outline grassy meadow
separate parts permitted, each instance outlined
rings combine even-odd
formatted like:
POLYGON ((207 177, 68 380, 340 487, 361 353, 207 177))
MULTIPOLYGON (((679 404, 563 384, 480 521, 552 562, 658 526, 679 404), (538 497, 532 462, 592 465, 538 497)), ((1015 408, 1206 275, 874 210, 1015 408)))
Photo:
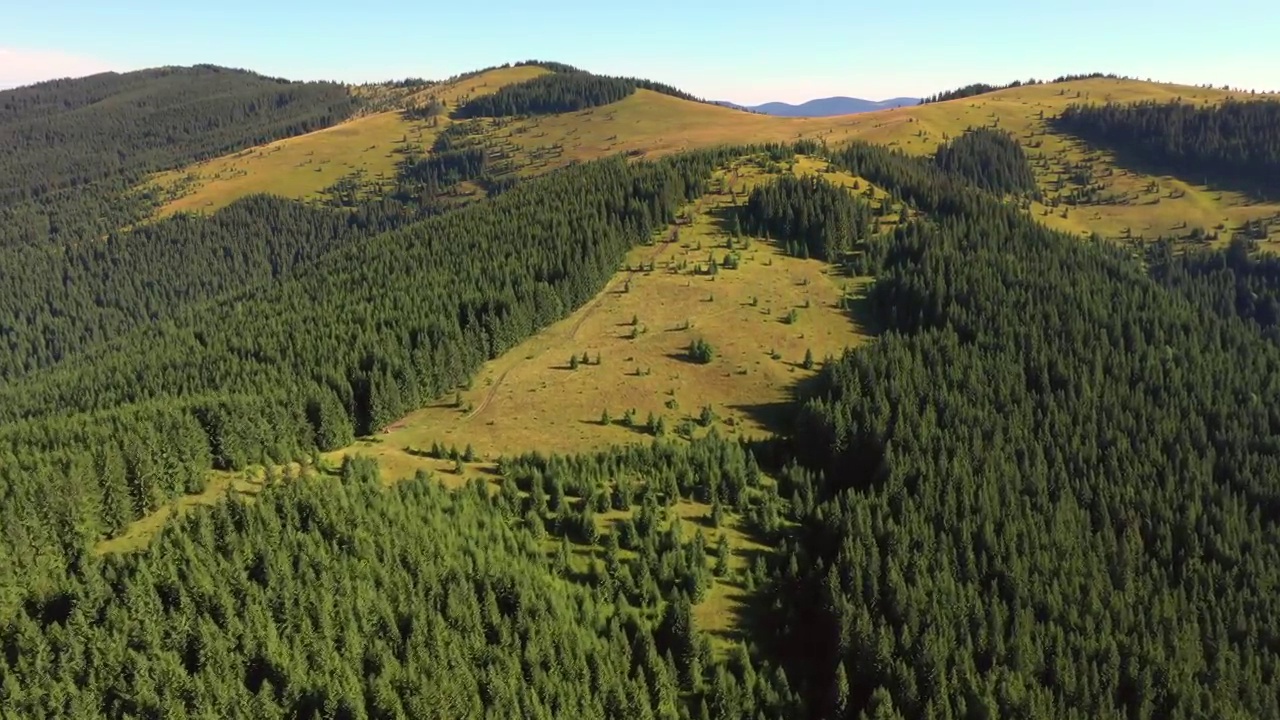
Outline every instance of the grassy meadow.
MULTIPOLYGON (((753 185, 768 176, 757 166, 744 163, 718 174, 717 189, 688 208, 692 223, 668 227, 652 244, 635 248, 606 288, 593 301, 482 367, 469 390, 421 409, 391 425, 384 433, 327 455, 334 462, 350 451, 375 456, 390 477, 409 475, 419 468, 441 469, 446 464, 419 454, 434 444, 461 449, 470 444, 479 458, 487 460, 528 450, 575 452, 611 444, 651 441, 652 435, 642 427, 650 414, 663 418, 670 436, 687 420, 699 435, 707 430, 697 424, 702 407, 710 406, 720 433, 764 436, 783 422, 797 384, 816 373, 820 360, 866 340, 872 332, 841 306, 841 295, 857 296, 869 280, 838 277, 826 262, 790 257, 772 241, 749 239, 745 250, 739 242, 740 267, 706 275, 709 257, 722 264, 731 238, 724 218, 735 194, 741 203, 753 185), (708 364, 693 363, 685 355, 690 342, 701 337, 712 345, 716 357, 708 364), (621 421, 628 410, 635 410, 635 427, 621 421), (803 368, 806 352, 812 352, 814 368, 803 368), (610 424, 600 422, 604 411, 610 416, 610 424)), ((801 174, 821 171, 826 164, 803 158, 792 171, 801 174)), ((856 178, 833 172, 826 178, 852 187, 856 178)))

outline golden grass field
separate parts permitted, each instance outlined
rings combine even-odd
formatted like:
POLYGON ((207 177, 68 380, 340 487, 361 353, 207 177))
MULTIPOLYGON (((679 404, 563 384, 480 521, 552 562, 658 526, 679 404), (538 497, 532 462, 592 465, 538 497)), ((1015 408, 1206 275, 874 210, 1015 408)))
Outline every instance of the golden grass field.
MULTIPOLYGON (((178 195, 159 210, 161 216, 183 211, 212 212, 250 194, 267 193, 298 199, 318 198, 321 191, 353 172, 363 172, 366 183, 373 184, 393 180, 401 155, 398 151, 407 148, 424 153, 448 120, 443 118, 437 128, 430 127, 426 121, 408 121, 398 109, 359 117, 326 129, 286 139, 155 176, 151 182, 160 189, 178 195)), ((463 98, 489 94, 504 86, 526 80, 548 72, 540 67, 527 66, 497 69, 447 85, 432 87, 409 96, 409 101, 424 101, 433 95, 452 108, 463 98)))
MULTIPOLYGON (((670 436, 683 419, 694 417, 708 404, 720 419, 714 424, 722 434, 762 435, 771 431, 791 399, 796 382, 817 372, 800 367, 808 349, 819 362, 865 340, 871 332, 838 306, 844 292, 856 293, 865 281, 838 277, 827 263, 790 257, 769 241, 751 240, 738 269, 722 269, 714 277, 692 273, 712 253, 721 262, 730 236, 717 223, 716 213, 730 203, 730 186, 745 201, 745 192, 765 175, 756 167, 741 163, 736 169, 717 173, 722 192, 706 195, 694 206, 693 223, 679 228, 679 240, 634 248, 622 269, 593 301, 484 366, 458 408, 452 396, 408 415, 377 436, 325 456, 332 463, 351 451, 374 456, 390 477, 408 476, 419 468, 440 469, 452 465, 405 451, 471 444, 479 457, 489 459, 530 450, 576 452, 610 444, 651 441, 649 433, 614 422, 606 427, 599 422, 605 409, 615 421, 631 408, 642 425, 650 413, 664 418, 670 436), (697 337, 712 344, 717 357, 708 365, 694 364, 683 357, 686 346, 697 337), (593 362, 571 371, 568 358, 585 353, 593 362), (639 321, 637 338, 630 339, 632 317, 639 321), (784 316, 794 308, 796 323, 784 323, 784 316), (651 262, 653 271, 637 270, 651 262)), ((795 166, 796 173, 814 173, 826 164, 806 159, 795 166)), ((833 172, 827 179, 852 186, 855 178, 833 172)))

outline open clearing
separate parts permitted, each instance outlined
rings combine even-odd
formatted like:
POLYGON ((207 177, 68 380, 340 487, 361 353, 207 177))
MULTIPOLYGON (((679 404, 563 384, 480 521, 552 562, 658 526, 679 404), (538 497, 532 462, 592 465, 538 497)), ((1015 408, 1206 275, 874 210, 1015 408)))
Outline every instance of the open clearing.
MULTIPOLYGON (((406 119, 401 111, 393 110, 359 117, 325 129, 263 145, 155 176, 150 182, 177 196, 159 210, 160 217, 182 211, 212 212, 250 194, 267 193, 298 199, 318 198, 323 190, 352 173, 362 173, 364 183, 373 185, 394 180, 397 164, 405 151, 427 152, 439 131, 448 125, 445 117, 434 128, 426 121, 406 119)), ((450 84, 432 87, 411 96, 418 101, 434 96, 451 108, 462 98, 489 94, 504 86, 529 79, 548 72, 540 67, 527 66, 497 69, 450 84)))
MULTIPOLYGON (((720 264, 729 251, 724 209, 732 202, 729 189, 745 202, 746 191, 766 175, 757 166, 741 164, 716 176, 721 192, 710 192, 691 207, 692 223, 668 228, 653 244, 633 248, 622 269, 593 301, 484 366, 458 406, 453 396, 408 415, 379 435, 327 456, 334 463, 349 451, 376 457, 389 476, 405 476, 420 468, 440 469, 443 463, 420 456, 436 442, 445 447, 471 445, 479 458, 491 458, 530 450, 572 452, 620 443, 649 441, 652 437, 643 427, 650 413, 664 420, 669 435, 710 405, 720 433, 762 436, 783 423, 797 383, 815 373, 823 358, 863 342, 870 334, 840 303, 846 293, 856 296, 868 280, 840 277, 826 262, 790 257, 772 242, 751 239, 737 269, 721 268, 714 276, 704 273, 710 256, 720 264), (698 365, 685 356, 690 341, 704 338, 715 350, 713 362, 698 365), (620 418, 634 408, 636 427, 625 427, 620 418), (817 362, 812 370, 801 367, 808 350, 817 362), (571 370, 570 357, 589 359, 571 370), (604 410, 611 416, 610 425, 600 423, 604 410)), ((822 165, 807 159, 795 165, 796 173, 815 173, 822 165)), ((832 172, 827 179, 853 186, 854 178, 832 172)))

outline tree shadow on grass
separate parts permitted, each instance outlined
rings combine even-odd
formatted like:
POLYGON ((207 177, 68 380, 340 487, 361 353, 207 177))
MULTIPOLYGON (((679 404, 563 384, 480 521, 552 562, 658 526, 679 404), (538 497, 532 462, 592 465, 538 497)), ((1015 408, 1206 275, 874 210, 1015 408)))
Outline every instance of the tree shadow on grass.
POLYGON ((698 361, 685 349, 675 351, 664 354, 667 358, 691 365, 701 366, 711 364, 698 361))
MULTIPOLYGON (((638 422, 636 424, 628 425, 620 418, 611 418, 609 426, 628 430, 635 434, 644 435, 651 435, 649 431, 642 423, 638 422)), ((598 428, 602 426, 599 420, 582 419, 577 422, 583 425, 593 426, 598 428)))
POLYGON ((869 294, 870 287, 869 285, 845 300, 845 312, 858 328, 866 335, 878 335, 882 330, 880 322, 875 313, 869 294))
POLYGON ((788 388, 790 397, 781 401, 761 403, 745 403, 733 404, 726 406, 733 412, 742 414, 771 434, 782 436, 791 435, 794 431, 795 423, 802 401, 814 394, 819 382, 817 374, 797 378, 788 388))

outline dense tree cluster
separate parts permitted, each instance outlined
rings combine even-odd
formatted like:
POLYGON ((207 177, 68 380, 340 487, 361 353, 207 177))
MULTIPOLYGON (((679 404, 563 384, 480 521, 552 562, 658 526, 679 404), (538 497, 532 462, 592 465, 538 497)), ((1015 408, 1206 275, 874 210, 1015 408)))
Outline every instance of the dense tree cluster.
POLYGON ((411 157, 401 164, 398 176, 400 183, 416 188, 424 188, 429 194, 434 195, 442 189, 453 186, 462 181, 476 179, 484 175, 488 166, 489 154, 484 147, 469 147, 462 149, 434 152, 424 157, 411 157))
MULTIPOLYGON (((638 88, 645 89, 691 101, 701 102, 705 101, 670 85, 643 78, 625 77, 624 79, 633 84, 638 88)), ((584 72, 580 69, 560 62, 531 60, 515 63, 516 66, 533 65, 539 66, 556 73, 573 73, 584 72)))
MULTIPOLYGON (((671 520, 639 477, 636 520, 630 524, 628 560, 621 559, 619 531, 603 534, 587 549, 587 571, 562 539, 559 554, 544 551, 542 528, 510 521, 533 496, 490 495, 481 483, 453 493, 423 475, 385 490, 373 462, 348 459, 336 479, 306 479, 270 486, 251 504, 231 499, 172 525, 144 552, 105 559, 86 558, 77 576, 29 598, 21 611, 0 624, 0 703, 18 717, 290 717, 396 718, 526 717, 621 718, 737 717, 759 708, 780 719, 795 702, 780 670, 753 661, 740 647, 721 660, 692 623, 689 586, 710 584, 709 547, 671 520), (669 593, 656 594, 665 578, 669 593)), ((720 460, 733 460, 740 475, 747 474, 743 450, 721 443, 710 466, 721 476, 720 460)), ((560 499, 559 516, 574 516, 591 503, 585 497, 560 499)), ((681 451, 654 449, 644 465, 667 459, 679 468, 681 451)), ((581 475, 564 478, 576 488, 581 475)))
POLYGON ((203 65, 154 69, 123 74, 106 73, 78 79, 56 80, 0 93, 0 179, 0 246, 42 241, 87 239, 134 221, 138 202, 124 196, 123 189, 149 173, 331 125, 352 115, 357 105, 344 86, 332 83, 297 83, 219 67, 203 65))
POLYGON ((774 181, 755 187, 742 210, 742 226, 747 233, 769 236, 787 244, 791 254, 802 257, 812 257, 836 261, 865 239, 874 228, 872 208, 847 190, 818 176, 796 177, 785 174, 774 181))
POLYGON ((616 102, 634 93, 636 86, 625 79, 599 76, 584 72, 546 74, 520 83, 506 86, 491 94, 475 98, 460 106, 453 114, 457 118, 502 117, 529 115, 544 115, 576 111, 616 102))
MULTIPOLYGON (((556 114, 576 111, 617 102, 633 94, 638 87, 692 101, 699 101, 692 96, 668 85, 635 78, 603 76, 590 73, 567 66, 553 65, 553 73, 501 88, 497 92, 471 99, 453 112, 456 118, 501 117, 556 114)), ((530 62, 544 67, 548 67, 548 63, 530 62)))
POLYGON ((1280 713, 1280 635, 1268 619, 1280 614, 1277 580, 1280 455, 1273 438, 1280 425, 1280 350, 1253 329, 1157 285, 1121 248, 1055 233, 979 190, 937 187, 930 163, 864 145, 836 154, 837 165, 917 200, 933 219, 908 223, 886 238, 870 306, 888 332, 880 341, 826 365, 796 427, 797 452, 819 475, 791 486, 802 523, 800 542, 788 544, 775 570, 776 634, 803 695, 826 698, 825 717, 1089 717, 1270 717, 1280 713))
POLYGON ((1131 104, 1071 105, 1052 121, 1055 128, 1116 152, 1120 158, 1151 164, 1197 182, 1205 181, 1259 195, 1280 194, 1280 100, 1230 101, 1208 107, 1179 102, 1158 103, 1153 101, 1131 104))
POLYGON ((1034 172, 1022 147, 1010 133, 992 128, 971 128, 963 134, 940 145, 935 154, 935 163, 943 170, 956 175, 986 190, 999 194, 1014 193, 1034 196, 1038 191, 1034 172))
POLYGON ((919 104, 942 102, 980 95, 1018 87, 1060 83, 1090 79, 1101 78, 1120 79, 1119 75, 1108 73, 1090 73, 1086 74, 1072 74, 1060 76, 1050 81, 1042 81, 1033 78, 1025 81, 1015 80, 1009 83, 1001 85, 994 85, 983 83, 975 83, 952 90, 940 92, 922 99, 919 104))

